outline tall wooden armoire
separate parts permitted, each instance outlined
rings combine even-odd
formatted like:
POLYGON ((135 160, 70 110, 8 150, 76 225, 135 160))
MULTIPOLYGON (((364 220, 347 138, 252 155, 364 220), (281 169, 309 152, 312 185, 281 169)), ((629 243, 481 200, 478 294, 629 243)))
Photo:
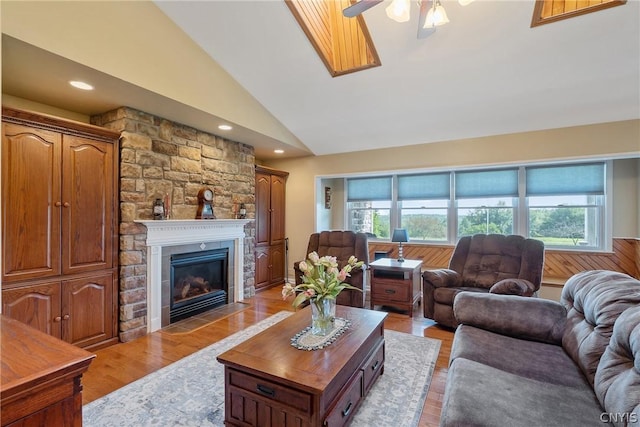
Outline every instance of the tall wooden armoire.
POLYGON ((84 348, 94 348, 117 342, 118 294, 118 133, 103 128, 19 110, 3 108, 1 217, 2 237, 2 313, 65 341, 84 348))
POLYGON ((275 285, 283 284, 286 270, 285 221, 285 191, 288 172, 281 171, 260 166, 255 166, 256 238, 256 251, 255 282, 256 292, 275 285))

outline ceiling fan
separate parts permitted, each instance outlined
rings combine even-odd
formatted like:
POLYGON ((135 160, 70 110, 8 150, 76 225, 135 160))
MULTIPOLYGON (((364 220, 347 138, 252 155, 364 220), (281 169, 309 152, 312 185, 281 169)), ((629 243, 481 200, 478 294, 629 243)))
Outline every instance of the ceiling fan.
MULTIPOLYGON (((421 39, 433 34, 438 26, 448 23, 449 21, 443 8, 439 0, 418 0, 420 8, 420 13, 418 21, 418 28, 417 37, 421 39)), ((410 0, 393 0, 386 9, 387 15, 392 19, 398 22, 405 22, 409 20, 410 0)), ((355 17, 385 0, 359 0, 343 10, 343 15, 348 18, 355 17)))

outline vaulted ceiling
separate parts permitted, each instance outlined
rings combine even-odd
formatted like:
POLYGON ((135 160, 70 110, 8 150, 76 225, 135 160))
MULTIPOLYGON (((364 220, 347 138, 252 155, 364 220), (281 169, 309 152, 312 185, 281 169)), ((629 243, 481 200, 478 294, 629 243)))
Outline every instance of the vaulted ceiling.
MULTIPOLYGON (((411 20, 398 24, 386 16, 384 2, 362 14, 381 61, 381 66, 335 77, 331 76, 284 1, 156 1, 156 6, 174 22, 205 52, 243 87, 304 145, 291 148, 294 155, 319 155, 425 143, 640 118, 640 1, 629 1, 624 5, 533 28, 530 26, 535 2, 531 0, 506 1, 478 0, 465 7, 453 1, 442 0, 451 21, 427 38, 417 39, 418 4, 413 2, 411 20)), ((37 102, 56 103, 55 97, 40 97, 32 91, 27 97, 37 102)), ((12 87, 5 77, 9 64, 3 62, 3 92, 11 94, 12 87)), ((260 147, 261 137, 254 132, 244 141, 260 147)), ((160 112, 165 115, 180 111, 184 106, 175 105, 160 112)), ((278 144, 271 136, 262 139, 268 148, 278 144)), ((85 113, 67 98, 66 108, 85 113)), ((189 67, 189 58, 179 57, 184 67, 189 67)), ((124 83, 113 80, 114 91, 124 83)), ((147 102, 152 110, 160 101, 147 102)), ((263 150, 260 155, 268 157, 270 152, 263 150)), ((135 94, 130 86, 126 93, 135 94)))

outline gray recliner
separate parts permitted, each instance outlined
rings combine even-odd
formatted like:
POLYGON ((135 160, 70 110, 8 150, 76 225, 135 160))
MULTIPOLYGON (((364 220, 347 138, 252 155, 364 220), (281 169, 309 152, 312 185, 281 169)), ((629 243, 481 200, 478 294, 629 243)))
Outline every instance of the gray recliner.
POLYGON ((536 296, 541 284, 544 260, 544 243, 538 240, 525 238, 518 235, 478 234, 473 236, 462 237, 457 244, 447 269, 428 270, 423 272, 423 306, 424 316, 450 328, 456 328, 458 324, 453 313, 453 301, 459 292, 474 292, 519 295, 524 296, 536 296))

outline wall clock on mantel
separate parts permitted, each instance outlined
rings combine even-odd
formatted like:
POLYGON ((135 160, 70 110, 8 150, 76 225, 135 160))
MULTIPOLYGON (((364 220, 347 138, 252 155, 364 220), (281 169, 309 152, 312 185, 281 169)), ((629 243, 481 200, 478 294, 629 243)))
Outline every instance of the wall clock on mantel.
POLYGON ((216 219, 213 210, 213 193, 212 189, 205 187, 200 190, 198 194, 198 208, 196 214, 196 219, 216 219))

